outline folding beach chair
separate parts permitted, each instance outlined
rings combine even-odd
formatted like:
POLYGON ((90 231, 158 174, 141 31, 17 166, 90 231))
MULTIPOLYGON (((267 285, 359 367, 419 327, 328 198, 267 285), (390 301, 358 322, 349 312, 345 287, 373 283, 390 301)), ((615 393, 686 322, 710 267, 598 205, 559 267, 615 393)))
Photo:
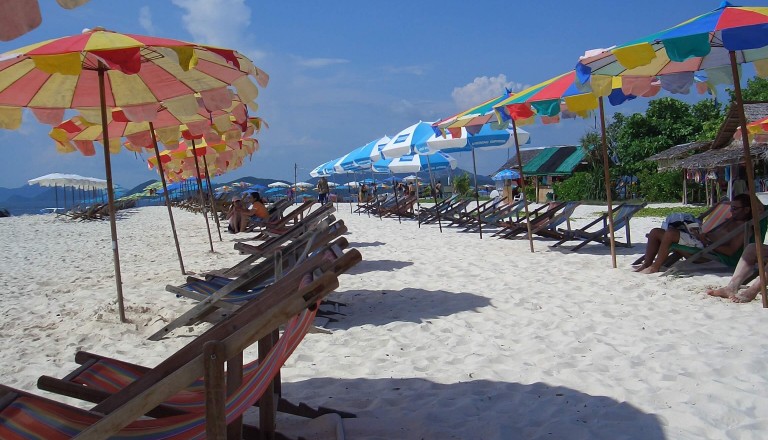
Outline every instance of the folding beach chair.
POLYGON ((219 309, 231 311, 236 310, 244 304, 259 296, 267 286, 275 282, 278 277, 284 276, 283 271, 302 270, 303 265, 297 265, 305 258, 326 252, 332 252, 339 258, 342 254, 341 250, 348 245, 347 239, 341 238, 335 242, 324 246, 319 246, 319 242, 309 241, 303 248, 293 250, 297 255, 290 259, 280 256, 267 260, 251 268, 241 275, 234 279, 211 275, 203 279, 189 277, 186 283, 180 286, 167 285, 166 290, 181 296, 185 296, 200 301, 199 303, 149 337, 150 340, 159 340, 177 328, 195 324, 219 309))
POLYGON ((519 213, 524 207, 525 201, 521 200, 510 204, 499 204, 492 210, 486 213, 481 214, 475 222, 468 222, 462 232, 475 232, 479 230, 480 225, 497 228, 504 228, 517 222, 520 221, 519 213), (515 220, 511 220, 514 215, 515 220))
MULTIPOLYGON (((695 268, 697 264, 710 261, 716 261, 730 268, 735 268, 747 244, 754 242, 753 226, 753 221, 749 220, 740 228, 735 229, 731 231, 702 249, 694 247, 680 245, 676 243, 671 245, 672 255, 665 260, 664 265, 668 265, 668 268, 663 275, 679 274, 677 273, 695 268), (744 234, 744 242, 741 248, 734 253, 730 255, 720 253, 714 250, 732 239, 739 234, 744 234)), ((760 217, 760 243, 764 243, 766 232, 768 229, 768 211, 764 210, 760 217)))
POLYGON ((317 269, 319 274, 309 281, 307 273, 286 276, 265 291, 263 295, 241 308, 226 320, 214 326, 160 364, 98 404, 89 412, 5 387, 0 410, 0 439, 68 439, 73 437, 94 439, 107 438, 117 434, 124 438, 165 439, 225 438, 228 424, 236 422, 244 412, 260 399, 260 422, 262 433, 275 433, 274 378, 290 352, 293 338, 284 338, 271 347, 255 371, 243 376, 238 368, 243 350, 260 339, 267 345, 275 329, 288 318, 301 315, 287 325, 300 336, 311 324, 312 310, 320 300, 338 286, 337 274, 329 268, 343 272, 361 260, 359 252, 352 250, 337 261, 320 261, 317 269), (158 419, 140 419, 151 410, 174 396, 201 376, 205 377, 205 413, 195 412, 158 419), (225 389, 224 366, 228 361, 230 365, 225 389))
MULTIPOLYGON (((558 239, 562 239, 566 233, 571 233, 570 220, 576 207, 580 206, 580 202, 572 201, 573 202, 557 203, 550 206, 550 208, 542 212, 530 220, 532 234, 548 238, 558 239), (558 227, 564 223, 568 226, 565 230, 558 230, 558 227)), ((528 229, 526 222, 519 222, 515 228, 508 228, 498 237, 509 239, 518 236, 523 233, 527 234, 528 229)))
MULTIPOLYGON (((594 241, 610 247, 610 236, 608 220, 609 213, 605 213, 582 228, 563 233, 563 238, 559 241, 551 246, 556 247, 567 241, 574 240, 582 240, 582 242, 572 248, 571 251, 577 251, 589 243, 594 241), (599 224, 598 229, 590 231, 589 230, 599 224)), ((614 231, 625 228, 625 243, 615 239, 616 246, 628 247, 632 247, 629 222, 636 213, 646 206, 646 202, 641 204, 621 204, 613 208, 612 212, 609 214, 613 216, 614 231)))

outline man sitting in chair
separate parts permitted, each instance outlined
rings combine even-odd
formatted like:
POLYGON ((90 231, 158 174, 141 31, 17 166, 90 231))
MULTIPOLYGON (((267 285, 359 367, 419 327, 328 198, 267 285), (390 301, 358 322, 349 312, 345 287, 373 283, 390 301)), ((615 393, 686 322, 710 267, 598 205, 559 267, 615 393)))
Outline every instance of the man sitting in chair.
MULTIPOLYGON (((731 218, 727 220, 719 227, 707 233, 686 232, 675 228, 664 229, 660 228, 653 228, 648 235, 648 240, 643 263, 634 271, 646 274, 656 273, 660 270, 662 265, 670 253, 670 247, 672 243, 678 243, 682 245, 703 248, 738 228, 743 228, 744 224, 752 218, 750 196, 746 194, 738 194, 731 202, 731 218)), ((731 255, 738 251, 743 245, 744 241, 743 233, 737 233, 727 242, 715 249, 716 252, 727 255, 731 255)))
MULTIPOLYGON (((748 288, 741 292, 738 291, 740 287, 754 271, 757 263, 756 247, 754 243, 750 243, 745 249, 734 271, 732 278, 726 286, 720 288, 705 290, 708 295, 729 299, 737 303, 745 303, 750 302, 755 299, 760 290, 760 278, 758 277, 748 288)), ((764 258, 768 256, 768 246, 762 245, 762 254, 764 258)))

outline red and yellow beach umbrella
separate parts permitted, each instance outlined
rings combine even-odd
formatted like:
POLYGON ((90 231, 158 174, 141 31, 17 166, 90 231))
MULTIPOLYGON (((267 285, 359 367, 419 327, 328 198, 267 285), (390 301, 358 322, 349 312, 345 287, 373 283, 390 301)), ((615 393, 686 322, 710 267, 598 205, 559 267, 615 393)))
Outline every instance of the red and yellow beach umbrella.
POLYGON ((129 121, 155 121, 161 104, 176 114, 193 115, 198 111, 197 93, 208 103, 207 108, 219 110, 230 105, 233 90, 248 104, 258 96, 258 89, 251 79, 265 87, 268 77, 247 58, 233 50, 165 38, 118 33, 96 28, 77 35, 32 44, 0 55, 0 128, 15 129, 21 125, 22 108, 29 108, 39 121, 52 125, 60 123, 67 108, 80 111, 88 121, 100 121, 104 135, 104 155, 110 214, 110 224, 120 319, 125 322, 112 182, 108 127, 109 109, 120 106, 129 121))

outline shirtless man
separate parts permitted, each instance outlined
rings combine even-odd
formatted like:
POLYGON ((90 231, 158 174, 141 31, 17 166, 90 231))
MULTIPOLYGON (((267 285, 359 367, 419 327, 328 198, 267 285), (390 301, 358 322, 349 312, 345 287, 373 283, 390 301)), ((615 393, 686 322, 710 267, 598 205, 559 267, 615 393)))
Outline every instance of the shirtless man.
MULTIPOLYGON (((727 220, 719 227, 708 233, 687 233, 674 228, 667 229, 655 228, 650 231, 645 255, 642 265, 636 269, 636 272, 647 274, 659 272, 664 261, 670 253, 670 245, 674 243, 702 248, 716 241, 728 233, 743 226, 752 216, 751 212, 750 197, 746 194, 740 194, 731 201, 731 218, 727 220)), ((729 241, 717 247, 715 251, 730 256, 743 246, 744 235, 740 233, 734 235, 729 241)))
MULTIPOLYGON (((738 263, 730 282, 724 287, 706 290, 707 295, 730 299, 734 302, 741 303, 749 302, 755 299, 760 290, 760 279, 758 278, 746 289, 742 292, 739 292, 739 288, 754 270, 757 263, 756 247, 754 243, 750 243, 745 249, 738 263)), ((762 250, 762 254, 764 258, 768 257, 768 246, 763 245, 762 250)))

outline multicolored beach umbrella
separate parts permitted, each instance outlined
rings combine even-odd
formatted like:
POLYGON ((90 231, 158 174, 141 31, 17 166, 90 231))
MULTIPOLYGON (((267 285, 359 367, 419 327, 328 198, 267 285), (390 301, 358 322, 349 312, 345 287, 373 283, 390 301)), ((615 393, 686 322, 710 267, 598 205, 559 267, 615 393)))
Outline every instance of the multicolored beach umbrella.
MULTIPOLYGON (((754 174, 741 92, 739 65, 752 61, 759 76, 768 77, 768 7, 736 7, 724 1, 719 8, 686 21, 663 31, 609 49, 588 54, 579 61, 576 67, 578 81, 582 84, 589 83, 594 93, 604 97, 608 91, 605 85, 611 75, 619 75, 623 78, 635 78, 642 83, 659 79, 663 88, 684 89, 692 84, 695 73, 700 70, 705 73, 710 84, 732 84, 740 121, 747 181, 750 193, 755 194, 754 174)), ((756 247, 763 306, 768 309, 768 296, 765 289, 766 277, 761 247, 756 247)), ((758 202, 753 196, 753 234, 760 235, 758 202)))

